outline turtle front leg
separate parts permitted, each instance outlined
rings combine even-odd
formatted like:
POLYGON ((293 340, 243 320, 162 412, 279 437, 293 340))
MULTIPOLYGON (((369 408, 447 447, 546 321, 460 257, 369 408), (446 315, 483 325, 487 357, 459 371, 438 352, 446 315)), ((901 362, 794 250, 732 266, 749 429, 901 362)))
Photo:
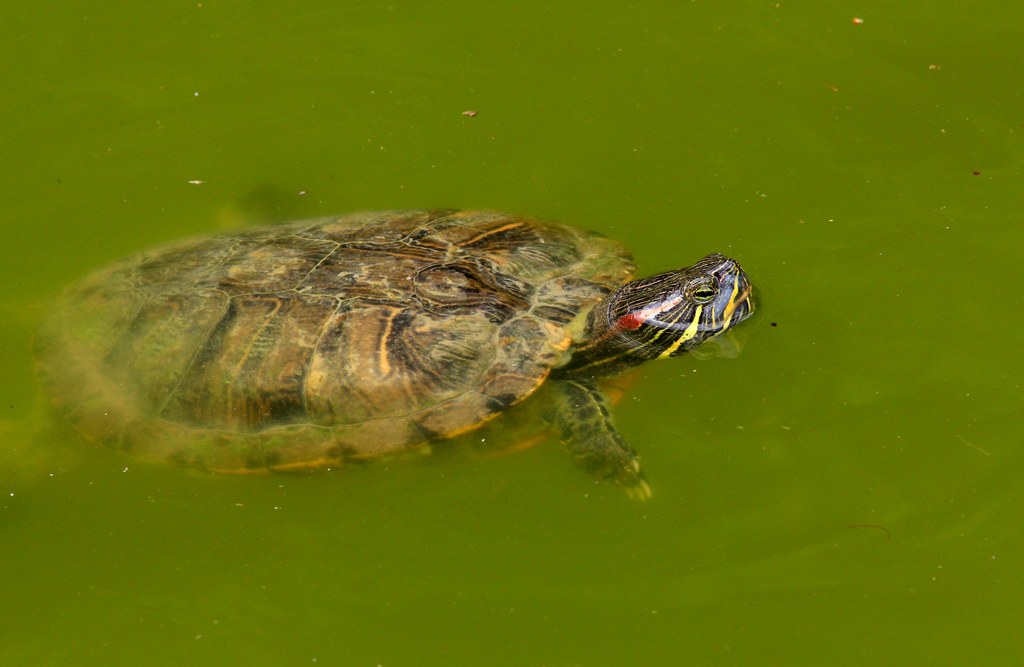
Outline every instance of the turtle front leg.
POLYGON ((601 480, 610 481, 625 487, 630 496, 639 499, 648 499, 652 493, 641 472, 635 450, 622 440, 613 423, 607 398, 592 379, 566 379, 549 381, 556 396, 553 417, 560 432, 562 442, 577 465, 601 480))

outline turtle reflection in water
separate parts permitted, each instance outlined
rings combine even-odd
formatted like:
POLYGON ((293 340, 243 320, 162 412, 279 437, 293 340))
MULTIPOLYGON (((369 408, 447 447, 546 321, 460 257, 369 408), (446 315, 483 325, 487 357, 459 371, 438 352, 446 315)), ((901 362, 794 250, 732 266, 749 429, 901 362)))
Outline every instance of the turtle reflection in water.
POLYGON ((138 456, 219 471, 288 470, 336 466, 346 461, 383 457, 471 431, 547 384, 545 413, 556 426, 573 460, 594 476, 623 485, 638 497, 650 494, 633 451, 615 429, 599 381, 645 361, 681 355, 750 316, 754 308, 749 280, 736 261, 715 253, 686 268, 633 281, 632 258, 618 242, 573 227, 493 212, 417 210, 370 213, 295 222, 181 242, 134 256, 90 276, 67 290, 39 338, 38 352, 43 379, 57 407, 87 438, 114 443, 138 456))

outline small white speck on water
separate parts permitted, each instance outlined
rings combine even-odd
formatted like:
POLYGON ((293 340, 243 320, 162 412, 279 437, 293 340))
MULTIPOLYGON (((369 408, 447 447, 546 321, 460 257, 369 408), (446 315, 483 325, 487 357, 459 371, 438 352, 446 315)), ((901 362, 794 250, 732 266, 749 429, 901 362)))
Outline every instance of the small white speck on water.
POLYGON ((968 441, 960 435, 955 436, 966 446, 987 456, 991 456, 990 452, 968 441))

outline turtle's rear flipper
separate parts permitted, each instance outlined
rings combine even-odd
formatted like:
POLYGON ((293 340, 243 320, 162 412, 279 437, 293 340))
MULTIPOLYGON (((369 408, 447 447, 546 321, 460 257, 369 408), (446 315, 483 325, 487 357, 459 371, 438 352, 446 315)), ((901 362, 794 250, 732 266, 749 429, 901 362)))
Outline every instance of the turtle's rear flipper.
POLYGON ((599 479, 610 481, 623 486, 632 497, 646 500, 652 494, 642 474, 635 452, 621 437, 614 426, 608 406, 608 400, 594 382, 588 379, 551 380, 556 397, 555 401, 554 420, 559 430, 561 439, 576 464, 599 479))

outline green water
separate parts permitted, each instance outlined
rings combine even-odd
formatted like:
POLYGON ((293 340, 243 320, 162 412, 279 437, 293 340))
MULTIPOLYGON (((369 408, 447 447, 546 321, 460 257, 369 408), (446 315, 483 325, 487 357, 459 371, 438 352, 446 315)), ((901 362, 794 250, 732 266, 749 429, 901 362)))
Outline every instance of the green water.
POLYGON ((4 201, 0 346, 0 665, 236 664, 425 665, 1017 665, 1024 653, 1024 467, 1020 268, 1024 253, 1024 87, 1024 6, 991 2, 750 2, 518 3, 505 9, 484 3, 158 2, 141 4, 24 2, 2 9, 4 102, 0 109, 4 201), (49 295, 93 267, 156 243, 239 224, 369 209, 423 206, 485 207, 564 220, 618 237, 634 249, 644 274, 689 263, 712 250, 738 257, 760 290, 762 310, 743 326, 746 346, 736 359, 679 359, 650 365, 617 412, 621 430, 640 451, 655 496, 641 504, 578 473, 555 442, 494 460, 446 458, 309 477, 219 477, 134 463, 115 452, 87 447, 47 418, 33 373, 29 342, 49 295))

